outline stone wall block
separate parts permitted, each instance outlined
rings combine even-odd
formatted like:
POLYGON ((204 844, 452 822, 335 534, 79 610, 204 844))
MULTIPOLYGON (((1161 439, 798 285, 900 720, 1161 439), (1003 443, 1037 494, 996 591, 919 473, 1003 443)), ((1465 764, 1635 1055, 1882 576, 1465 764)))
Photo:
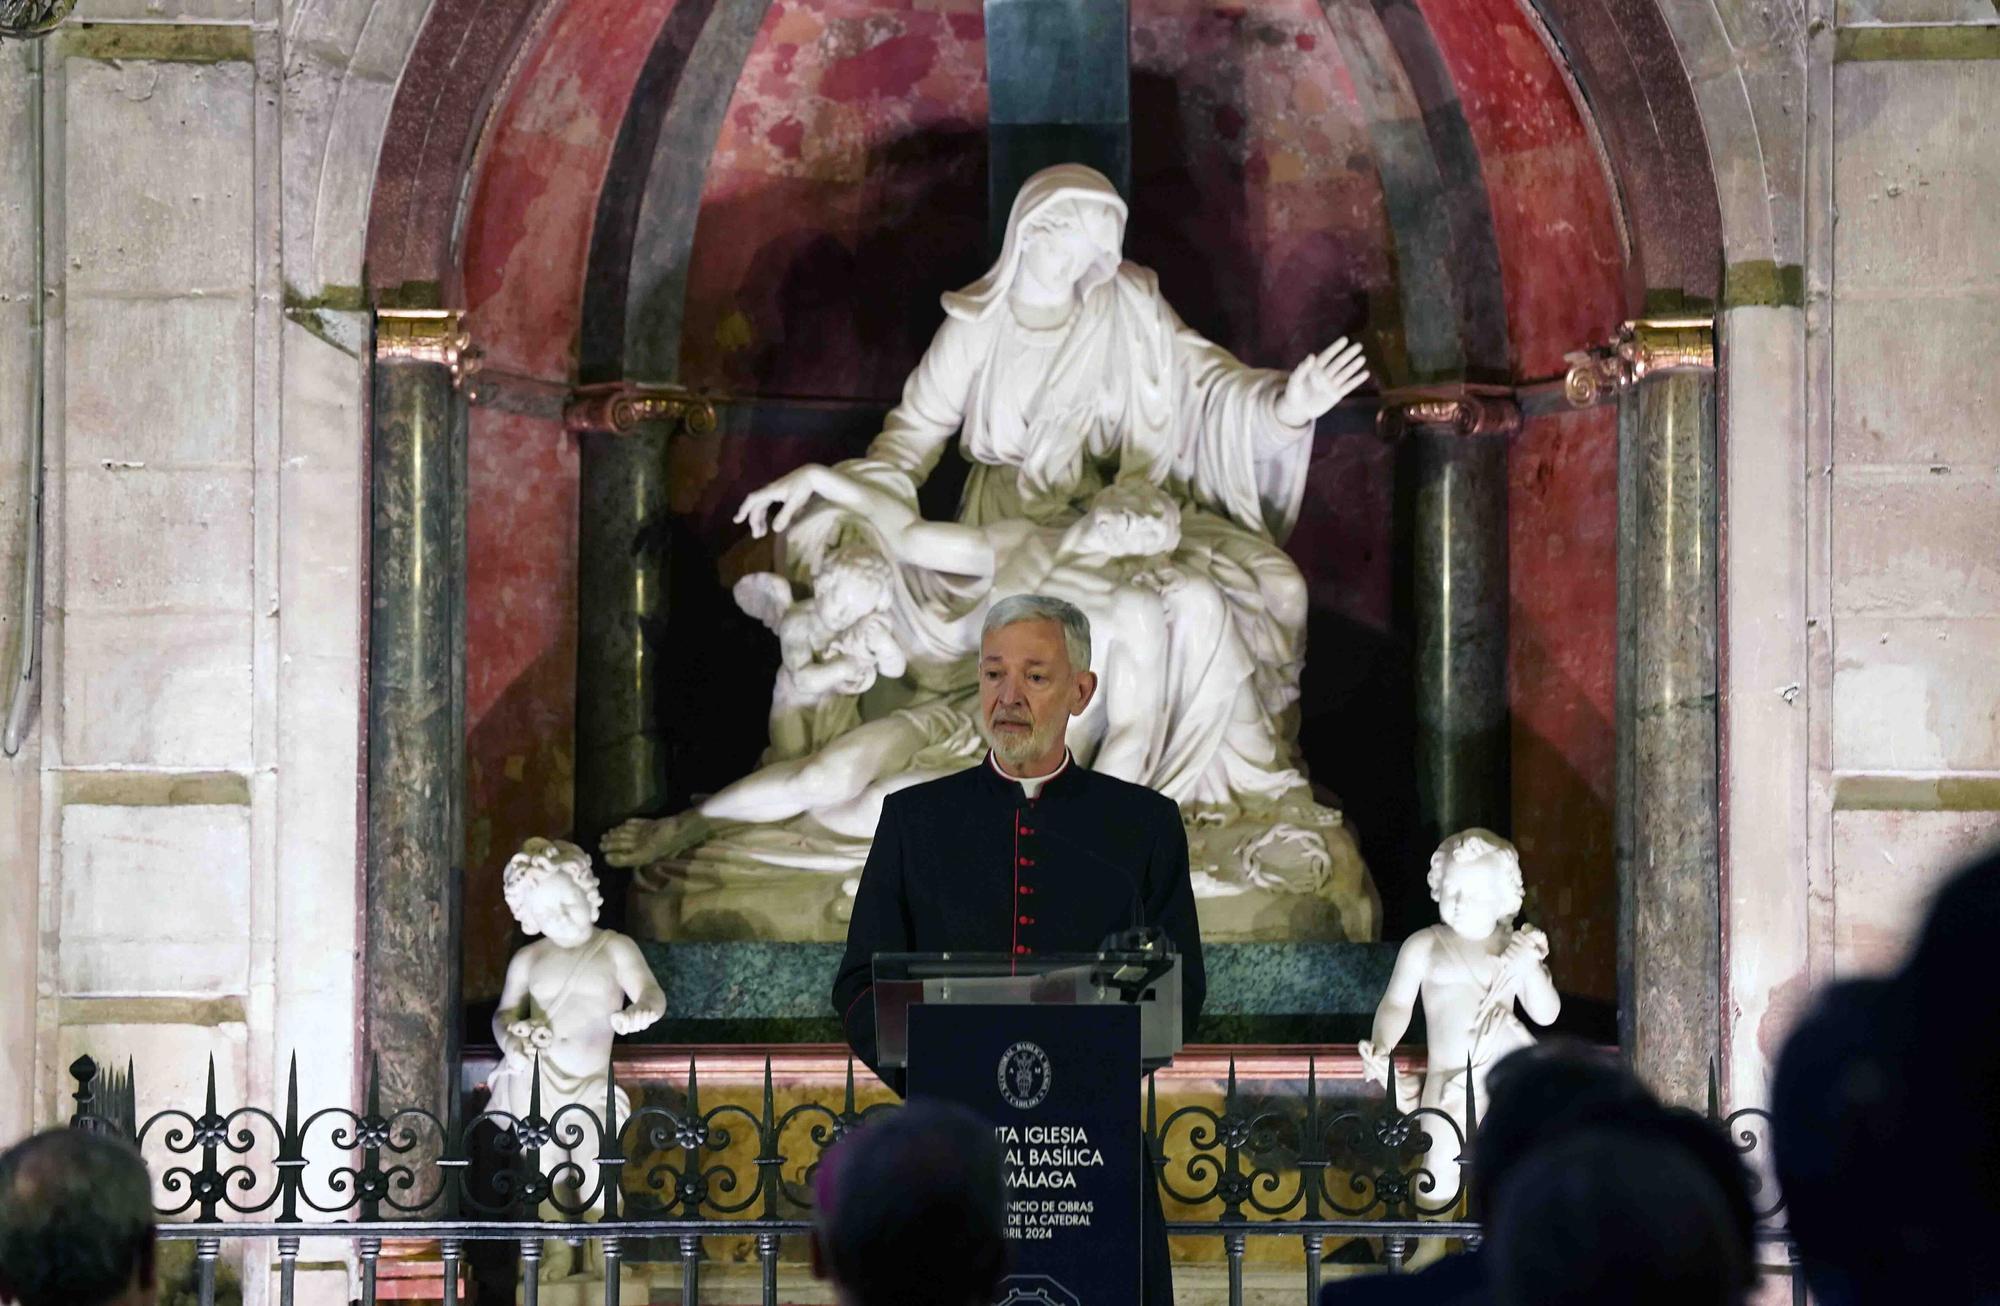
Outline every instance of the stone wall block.
POLYGON ((282 642, 287 656, 314 654, 359 665, 362 593, 362 512, 359 470, 351 474, 290 472, 280 490, 283 541, 279 581, 284 598, 282 642))
POLYGON ((1900 963, 1921 922, 1932 894, 1954 870, 2000 843, 2000 811, 1840 811, 1834 815, 1833 842, 1835 899, 1833 956, 1837 973, 1882 972, 1900 963))
MULTIPOLYGON (((367 6, 366 19, 350 47, 352 51, 349 66, 353 74, 393 83, 401 76, 430 8, 391 0, 373 0, 367 6)), ((342 7, 358 12, 363 6, 360 0, 347 0, 342 7)))
POLYGON ((1840 0, 1837 11, 1839 25, 1844 26, 1932 23, 1990 23, 1995 21, 1996 12, 1991 0, 1840 0))
POLYGON ((71 806, 61 813, 60 981, 64 994, 191 994, 214 996, 245 993, 248 988, 250 896, 249 808, 241 806, 71 806))
POLYGON ((116 464, 70 468, 65 477, 65 609, 71 614, 110 610, 163 609, 246 612, 251 604, 252 518, 252 474, 246 470, 127 467, 116 464))
POLYGON ((1836 462, 1987 466, 2000 465, 2000 368, 1972 363, 2000 346, 2000 288, 1983 295, 1837 298, 1834 307, 1833 417, 1836 462))
POLYGON ((305 865, 325 865, 327 883, 314 891, 319 894, 334 893, 351 900, 353 889, 352 869, 361 814, 358 776, 361 765, 361 689, 357 659, 300 654, 289 658, 279 677, 284 728, 279 740, 281 799, 285 812, 288 856, 303 858, 305 865), (287 768, 301 776, 321 777, 309 788, 293 786, 283 779, 287 768), (329 777, 353 777, 357 782, 337 787, 329 777))
POLYGON ((33 738, 14 759, 0 757, 0 869, 0 982, 6 996, 0 999, 0 1073, 0 1138, 16 1138, 29 1131, 34 1123, 34 1054, 41 929, 39 907, 41 847, 40 798, 41 749, 33 738))
POLYGON ((1710 131, 1709 156, 1715 173, 1726 263, 1782 258, 1773 221, 1771 193, 1791 179, 1772 177, 1761 163, 1763 152, 1760 127, 1743 74, 1732 64, 1720 72, 1691 80, 1700 115, 1710 131))
POLYGON ((90 21, 114 21, 125 20, 158 21, 249 22, 254 14, 252 0, 80 0, 74 13, 76 19, 90 21))
MULTIPOLYGON (((367 376, 363 361, 295 321, 287 321, 283 328, 285 419, 283 438, 286 469, 316 473, 347 472, 360 475, 368 433, 361 414, 367 376)), ((338 313, 338 322, 324 323, 327 329, 353 330, 358 341, 366 342, 369 326, 364 313, 338 313)), ((328 315, 315 314, 314 321, 321 324, 328 315)))
POLYGON ((1724 356, 1733 372, 1722 388, 1729 438, 1723 442, 1727 655, 1723 696, 1727 982, 1725 1043, 1731 1053, 1726 1091, 1731 1105, 1766 1104, 1771 1062, 1790 1015, 1784 1005, 1803 991, 1808 960, 1805 876, 1808 680, 1803 388, 1780 380, 1801 375, 1804 351, 1804 314, 1798 309, 1755 307, 1730 311, 1722 321, 1724 356))
MULTIPOLYGON (((0 467, 24 469, 31 445, 31 387, 34 368, 28 345, 30 329, 28 306, 22 301, 0 301, 0 467)), ((18 475, 0 478, 0 524, 0 531, 9 530, 25 510, 29 486, 18 475)))
MULTIPOLYGON (((1806 133, 1799 127, 1805 120, 1807 71, 1799 42, 1784 34, 1741 58, 1740 74, 1758 129, 1758 156, 1765 189, 1761 197, 1772 225, 1772 251, 1761 256, 1792 265, 1800 261, 1804 247, 1804 206, 1794 202, 1775 202, 1773 197, 1795 195, 1804 183, 1806 133)), ((1720 6, 1726 14, 1763 13, 1777 15, 1774 26, 1781 28, 1801 26, 1803 15, 1782 2, 1720 6)))
POLYGON ((71 614, 65 618, 62 667, 64 758, 72 765, 154 766, 193 769, 243 769, 249 765, 251 736, 251 620, 249 614, 110 612, 71 614))
POLYGON ((1772 47, 1788 47, 1797 43, 1806 23, 1805 5, 1801 0, 1753 0, 1749 3, 1722 4, 1714 6, 1733 46, 1740 51, 1760 53, 1772 47))
POLYGON ((1833 238, 1837 282, 1841 289, 1938 290, 1961 294, 1970 285, 2000 276, 2000 152, 1993 149, 1992 124, 2000 119, 2000 61, 1844 62, 1835 68, 1836 146, 1834 206, 1839 215, 1833 238))
POLYGON ((309 52, 288 64, 285 112, 286 151, 284 256, 287 280, 295 289, 312 296, 331 286, 359 286, 375 164, 394 98, 395 77, 371 78, 352 73, 345 65, 324 63, 309 52))
POLYGON ((1839 614, 1960 617, 2000 616, 2000 477, 1993 468, 1961 470, 1941 466, 1935 470, 1836 469, 1832 494, 1833 532, 1832 544, 1833 610, 1839 614))
POLYGON ((32 258, 30 136, 27 43, 19 42, 0 47, 0 296, 11 297, 28 291, 32 277, 32 258))
MULTIPOLYGON (((177 1109, 200 1115, 210 1057, 215 1063, 219 1109, 225 1113, 245 1103, 247 1084, 247 1038, 244 1024, 229 1022, 216 1025, 107 1023, 61 1025, 57 1038, 58 1120, 66 1124, 75 1105, 69 1095, 75 1090, 66 1068, 79 1056, 88 1054, 102 1066, 125 1067, 129 1059, 135 1072, 136 1108, 140 1122, 162 1110, 177 1109)), ((154 1143, 162 1131, 155 1129, 145 1152, 157 1180, 168 1154, 154 1143)), ((186 1198, 185 1190, 168 1205, 186 1198)), ((156 1198, 164 1196, 156 1186, 156 1198)))
POLYGON ((1736 50, 1716 6, 1707 3, 1669 6, 1662 15, 1672 30, 1676 51, 1691 80, 1697 82, 1733 73, 1736 60, 1736 50))
POLYGON ((73 468, 95 463, 249 468, 251 457, 250 407, 253 315, 249 300, 196 298, 124 300, 83 297, 69 307, 65 329, 65 455, 73 468))
POLYGON ((69 285, 73 296, 100 290, 115 294, 249 293, 252 281, 252 68, 242 63, 103 62, 75 58, 67 63, 66 142, 66 247, 69 285))
POLYGON ((1969 769, 2000 770, 2000 625, 2000 619, 1957 620, 1844 617, 1836 621, 1833 734, 1835 769, 1848 771, 1969 769))

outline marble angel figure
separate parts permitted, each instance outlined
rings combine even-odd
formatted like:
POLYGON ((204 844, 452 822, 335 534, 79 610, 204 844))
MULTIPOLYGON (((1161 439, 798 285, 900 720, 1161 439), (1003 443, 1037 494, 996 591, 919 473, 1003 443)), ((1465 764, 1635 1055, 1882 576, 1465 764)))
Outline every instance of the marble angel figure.
MULTIPOLYGON (((1415 933, 1401 946, 1369 1037, 1357 1045, 1367 1079, 1387 1085, 1389 1061, 1410 1023, 1416 1003, 1421 999, 1425 1015, 1427 1068, 1419 1092, 1412 1094, 1404 1080, 1400 1109, 1433 1108, 1444 1112, 1465 1131, 1468 1080, 1476 1113, 1485 1114, 1485 1080, 1490 1067, 1507 1054, 1535 1042, 1516 1006, 1537 1024, 1548 1025, 1560 1012, 1560 1000, 1547 966, 1548 940, 1538 928, 1513 923, 1523 903, 1524 888, 1518 852, 1508 840, 1476 827, 1445 838, 1431 858, 1427 881, 1442 921, 1415 933)), ((1436 1186, 1418 1198, 1438 1205, 1459 1188, 1459 1140, 1434 1124, 1425 1164, 1436 1186)))
MULTIPOLYGON (((587 852, 567 841, 530 838, 504 868, 503 891, 507 905, 526 934, 543 936, 515 954, 508 965, 492 1028, 503 1062, 490 1078, 490 1110, 521 1119, 528 1116, 538 1069, 541 1115, 552 1120, 561 1108, 577 1104, 602 1117, 614 1036, 647 1029, 664 1015, 665 996, 633 939, 595 924, 603 899, 587 852)), ((553 1140, 542 1149, 539 1166, 545 1175, 566 1162, 582 1168, 565 1186, 571 1204, 596 1185, 597 1133, 572 1110, 562 1124, 584 1123, 584 1141, 570 1150, 553 1140)), ((616 1119, 606 1126, 616 1131, 630 1112, 629 1096, 622 1087, 615 1089, 616 1119)))
POLYGON ((1058 165, 1029 177, 1012 206, 999 259, 981 281, 944 297, 945 319, 864 458, 847 465, 911 503, 954 434, 972 467, 958 516, 971 526, 1020 516, 1067 525, 1109 481, 1144 481, 1181 509, 1177 567, 1204 575, 1225 595, 1230 618, 1255 661, 1254 681, 1267 716, 1282 721, 1296 704, 1307 608, 1304 578, 1278 545, 1296 520, 1310 456, 1312 423, 1367 377, 1359 346, 1338 340, 1288 372, 1249 367, 1181 322, 1149 270, 1121 259, 1127 206, 1104 176, 1081 165, 1058 165))

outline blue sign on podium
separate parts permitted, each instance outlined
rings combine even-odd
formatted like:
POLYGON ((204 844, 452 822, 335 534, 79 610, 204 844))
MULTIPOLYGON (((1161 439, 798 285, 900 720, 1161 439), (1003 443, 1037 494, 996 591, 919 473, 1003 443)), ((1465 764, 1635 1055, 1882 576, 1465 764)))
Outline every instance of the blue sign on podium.
POLYGON ((1132 1006, 925 1004, 909 1009, 907 1096, 956 1101, 992 1121, 1002 1149, 1009 1188, 1008 1230, 1013 1251, 1012 1272, 1002 1284, 996 1306, 1137 1306, 1141 1299, 1141 1184, 1146 1178, 1139 1115, 1140 1013, 1132 1006))

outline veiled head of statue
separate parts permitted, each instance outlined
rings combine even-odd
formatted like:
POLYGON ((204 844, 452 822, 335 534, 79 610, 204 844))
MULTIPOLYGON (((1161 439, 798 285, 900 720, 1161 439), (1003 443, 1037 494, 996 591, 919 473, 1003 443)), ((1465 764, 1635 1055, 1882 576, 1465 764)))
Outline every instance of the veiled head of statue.
POLYGON ((1082 164, 1064 164, 1047 168, 1029 177, 1013 202, 999 259, 983 278, 961 291, 943 296, 944 307, 953 316, 977 320, 1003 302, 1031 256, 1037 260, 1037 272, 1045 277, 1042 261, 1059 252, 1080 297, 1112 280, 1122 260, 1122 240, 1128 207, 1106 176, 1082 164))

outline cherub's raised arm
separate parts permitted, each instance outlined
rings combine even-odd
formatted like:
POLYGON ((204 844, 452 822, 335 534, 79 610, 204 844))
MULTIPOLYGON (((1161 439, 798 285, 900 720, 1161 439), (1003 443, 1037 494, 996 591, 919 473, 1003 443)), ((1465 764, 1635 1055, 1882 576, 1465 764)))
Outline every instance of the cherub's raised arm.
POLYGON ((1519 980, 1516 996, 1527 1015, 1539 1025, 1549 1025, 1560 1014, 1561 1000, 1546 962, 1548 943, 1543 932, 1531 926, 1522 926, 1516 933, 1514 940, 1510 941, 1509 951, 1521 944, 1528 955, 1522 958, 1516 968, 1519 980))

